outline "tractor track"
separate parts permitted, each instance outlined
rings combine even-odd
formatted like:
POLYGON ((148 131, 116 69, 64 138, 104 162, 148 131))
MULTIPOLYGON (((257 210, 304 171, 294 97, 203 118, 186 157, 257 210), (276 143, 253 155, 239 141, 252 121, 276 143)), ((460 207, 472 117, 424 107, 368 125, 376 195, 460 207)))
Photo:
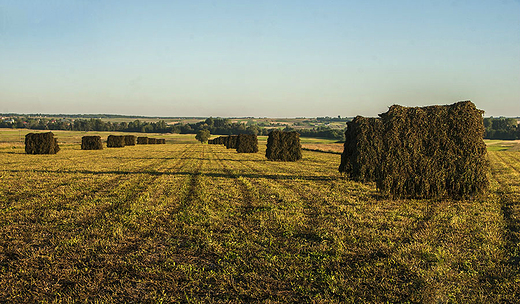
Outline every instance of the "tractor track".
MULTIPOLYGON (((517 269, 520 267, 520 258, 519 253, 515 251, 520 243, 520 221, 519 194, 513 190, 514 186, 510 181, 515 179, 513 178, 506 179, 503 172, 502 174, 498 172, 499 168, 492 168, 492 174, 494 179, 500 186, 501 193, 497 193, 499 196, 499 201, 506 226, 505 238, 510 245, 507 246, 511 256, 508 262, 513 267, 517 269)), ((508 160, 497 151, 493 153, 493 158, 496 158, 495 165, 500 164, 502 169, 509 169, 508 176, 512 175, 517 178, 517 175, 520 175, 520 171, 510 164, 508 160)))
MULTIPOLYGON (((200 182, 201 171, 204 161, 205 147, 206 146, 202 145, 201 156, 198 160, 198 162, 195 168, 192 172, 188 172, 187 176, 184 183, 186 185, 187 183, 187 189, 181 197, 180 202, 180 208, 177 212, 181 210, 185 209, 192 203, 199 198, 197 189, 200 182)), ((183 167, 188 163, 188 159, 192 158, 184 158, 183 167)))

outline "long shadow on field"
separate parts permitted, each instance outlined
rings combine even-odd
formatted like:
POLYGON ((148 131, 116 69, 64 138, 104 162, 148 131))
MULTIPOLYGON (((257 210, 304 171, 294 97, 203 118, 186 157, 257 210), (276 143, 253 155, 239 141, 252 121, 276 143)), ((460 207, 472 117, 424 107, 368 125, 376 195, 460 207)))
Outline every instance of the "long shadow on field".
MULTIPOLYGON (((247 173, 248 174, 236 173, 232 175, 224 173, 215 173, 209 172, 207 173, 198 173, 201 175, 218 178, 235 178, 239 177, 254 178, 262 178, 274 180, 298 180, 321 181, 329 181, 341 179, 341 175, 336 176, 332 175, 326 176, 315 176, 293 175, 286 175, 247 173)), ((193 172, 169 172, 147 171, 101 171, 79 170, 4 170, 0 170, 2 171, 14 173, 24 173, 28 172, 37 173, 76 174, 90 174, 94 175, 115 174, 127 175, 134 174, 164 175, 179 176, 193 175, 193 172)))
MULTIPOLYGON (((180 157, 182 158, 174 157, 108 157, 106 158, 137 160, 135 159, 157 160, 161 159, 166 160, 176 160, 174 159, 180 160, 209 160, 208 158, 198 157, 180 157)), ((269 160, 265 159, 221 159, 219 160, 228 161, 237 161, 244 162, 242 161, 262 162, 269 162, 269 160)))

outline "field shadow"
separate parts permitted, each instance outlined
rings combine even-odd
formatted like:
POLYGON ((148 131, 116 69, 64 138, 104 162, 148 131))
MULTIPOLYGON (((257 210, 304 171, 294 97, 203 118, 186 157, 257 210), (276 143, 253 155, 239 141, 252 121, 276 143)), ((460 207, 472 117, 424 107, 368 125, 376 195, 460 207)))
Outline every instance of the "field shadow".
POLYGON ((1 151, 0 154, 26 154, 24 150, 24 152, 10 151, 1 151))
MULTIPOLYGON (((520 230, 520 221, 518 218, 515 205, 518 204, 518 200, 513 197, 513 195, 506 193, 501 196, 500 200, 502 213, 503 213, 506 224, 507 230, 507 237, 509 245, 508 248, 516 248, 520 242, 520 238, 518 237, 520 230)), ((511 250, 510 255, 509 262, 512 266, 517 268, 520 267, 520 253, 516 252, 515 250, 511 250)))
POLYGON ((114 170, 102 171, 80 170, 1 170, 5 172, 16 173, 41 173, 46 174, 50 173, 61 174, 86 174, 95 175, 116 174, 120 175, 145 174, 159 176, 183 176, 199 174, 200 175, 216 178, 234 178, 242 177, 255 179, 262 178, 272 180, 295 180, 318 181, 334 181, 342 178, 339 176, 317 176, 295 175, 260 174, 256 173, 236 173, 232 174, 208 172, 207 173, 201 172, 196 173, 183 171, 177 172, 169 171, 163 172, 147 170, 145 171, 120 171, 114 170))
MULTIPOLYGON (((245 162, 266 162, 270 160, 266 159, 238 159, 222 158, 217 159, 220 161, 245 162)), ((185 160, 211 160, 207 158, 196 157, 185 157, 180 159, 185 160)))
MULTIPOLYGON (((120 159, 125 160, 123 159, 132 160, 212 160, 208 158, 198 157, 145 157, 122 157, 111 156, 106 158, 120 159)), ((235 159, 225 158, 221 158, 218 160, 227 161, 234 161, 243 162, 245 161, 250 162, 248 161, 257 162, 267 162, 271 160, 266 159, 249 159, 251 160, 243 159, 235 159)))

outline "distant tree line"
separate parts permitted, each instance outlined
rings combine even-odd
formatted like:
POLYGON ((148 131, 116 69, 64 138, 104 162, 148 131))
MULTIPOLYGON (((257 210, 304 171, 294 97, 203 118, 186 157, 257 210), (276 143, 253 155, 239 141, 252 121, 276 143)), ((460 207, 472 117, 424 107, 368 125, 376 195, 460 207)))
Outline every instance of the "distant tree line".
MULTIPOLYGON (((129 132, 152 133, 165 133, 196 134, 201 130, 209 130, 212 135, 233 135, 244 134, 267 135, 271 129, 259 124, 233 122, 227 118, 208 118, 202 121, 195 123, 186 123, 168 124, 163 120, 155 122, 148 122, 137 119, 130 122, 117 122, 105 121, 99 118, 79 118, 75 119, 70 117, 57 119, 45 117, 39 117, 35 115, 26 115, 22 116, 13 116, 0 120, 0 128, 24 128, 38 130, 60 130, 83 131, 112 131, 129 132)), ((506 118, 502 117, 496 118, 484 118, 484 125, 486 130, 484 138, 491 139, 520 139, 520 126, 515 118, 506 118)), ((342 140, 344 140, 344 129, 331 128, 327 126, 322 126, 311 128, 301 128, 297 129, 286 126, 283 131, 297 131, 301 137, 315 137, 342 140)), ((120 118, 129 116, 106 115, 107 118, 120 118)), ((74 115, 80 117, 83 115, 74 115)))
POLYGON ((167 133, 171 132, 171 126, 167 125, 165 121, 151 122, 143 122, 139 120, 136 120, 132 122, 116 122, 104 121, 98 118, 82 119, 58 119, 23 116, 18 117, 13 117, 9 119, 4 119, 0 121, 0 128, 24 128, 38 130, 60 130, 83 131, 113 131, 132 132, 155 133, 167 133))
MULTIPOLYGON (((139 120, 135 120, 130 122, 117 122, 105 121, 99 118, 79 119, 64 118, 56 119, 43 117, 21 116, 0 120, 0 128, 24 128, 38 130, 60 130, 83 131, 111 131, 130 132, 153 133, 165 133, 196 134, 202 130, 207 130, 214 135, 234 135, 243 134, 268 135, 271 129, 254 124, 249 124, 234 122, 226 118, 208 118, 202 121, 195 123, 186 123, 168 124, 163 120, 156 122, 148 122, 139 120)), ((341 140, 343 137, 344 130, 334 129, 327 127, 318 127, 311 129, 297 129, 302 137, 321 137, 341 140)), ((287 128, 285 129, 290 131, 295 129, 287 128)))
POLYGON ((299 133, 301 137, 314 137, 332 139, 336 139, 339 141, 344 141, 345 137, 344 135, 345 131, 344 129, 334 129, 329 127, 323 126, 318 126, 318 127, 306 129, 296 129, 289 127, 287 127, 283 130, 287 132, 295 131, 299 133))
POLYGON ((496 118, 490 117, 492 118, 484 118, 484 125, 486 130, 484 138, 489 139, 494 139, 509 140, 520 139, 520 126, 515 118, 506 118, 502 117, 496 118))

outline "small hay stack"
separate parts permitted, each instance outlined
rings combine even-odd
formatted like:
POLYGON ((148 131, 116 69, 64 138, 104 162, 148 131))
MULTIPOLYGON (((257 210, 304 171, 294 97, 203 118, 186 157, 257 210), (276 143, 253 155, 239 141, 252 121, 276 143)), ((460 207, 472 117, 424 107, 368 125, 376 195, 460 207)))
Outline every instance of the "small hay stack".
POLYGON ((296 161, 302 158, 301 146, 300 142, 299 133, 295 132, 283 132, 279 130, 274 130, 269 133, 267 144, 266 157, 271 160, 288 161, 296 161))
POLYGON ((237 135, 231 135, 230 134, 224 142, 224 146, 225 145, 227 149, 236 149, 237 145, 237 141, 238 137, 237 135))
POLYGON ((134 146, 136 145, 136 141, 137 137, 133 135, 124 135, 125 142, 125 146, 134 146))
POLYGON ((155 138, 148 138, 148 144, 157 144, 157 139, 155 138))
POLYGON ((383 145, 383 125, 381 119, 377 118, 367 118, 359 116, 347 123, 347 129, 345 132, 345 137, 344 150, 341 156, 341 163, 338 170, 342 173, 347 173, 351 179, 364 182, 372 181, 376 181, 377 174, 380 170, 381 157, 383 145))
POLYGON ((159 138, 161 139, 157 139, 156 142, 158 144, 165 144, 166 143, 164 138, 159 138))
POLYGON ((124 147, 125 145, 125 136, 113 135, 109 135, 107 139, 107 147, 124 147))
POLYGON ((258 151, 258 140, 256 135, 252 134, 241 134, 237 136, 237 140, 236 149, 238 153, 257 153, 258 151))
POLYGON ((462 199, 485 193, 489 186, 488 174, 489 170, 486 147, 483 138, 484 131, 483 118, 483 111, 477 109, 471 101, 463 101, 451 105, 441 106, 415 107, 409 108, 396 105, 390 107, 389 111, 380 115, 384 127, 383 150, 381 157, 381 172, 377 180, 377 186, 383 194, 393 197, 434 198, 449 197, 457 199, 462 199))
POLYGON ((27 154, 56 154, 60 149, 57 140, 52 132, 48 132, 46 133, 28 133, 25 137, 25 150, 27 154))
POLYGON ((148 144, 148 137, 137 137, 137 144, 148 144))
POLYGON ((100 136, 83 136, 82 139, 81 149, 84 150, 102 150, 103 146, 102 141, 100 136))

